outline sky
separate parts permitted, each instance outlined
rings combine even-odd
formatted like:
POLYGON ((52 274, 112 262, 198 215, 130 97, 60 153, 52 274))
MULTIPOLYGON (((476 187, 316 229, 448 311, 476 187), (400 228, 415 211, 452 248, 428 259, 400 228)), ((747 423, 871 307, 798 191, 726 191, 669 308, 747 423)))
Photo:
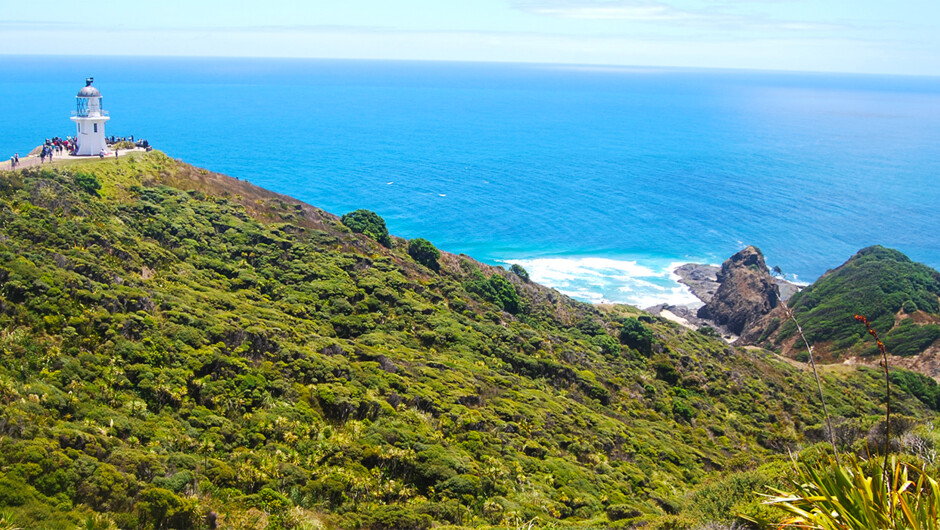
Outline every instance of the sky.
POLYGON ((77 3, 72 0, 45 0, 40 4, 11 0, 0 0, 0 55, 121 55, 291 57, 522 62, 578 64, 759 69, 940 76, 940 0, 327 0, 177 0, 77 3))

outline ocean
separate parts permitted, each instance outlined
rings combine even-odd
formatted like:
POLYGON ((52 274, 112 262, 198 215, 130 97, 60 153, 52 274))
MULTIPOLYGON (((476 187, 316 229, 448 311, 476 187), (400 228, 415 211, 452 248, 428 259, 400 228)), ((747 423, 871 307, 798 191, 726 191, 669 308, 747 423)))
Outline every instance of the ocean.
POLYGON ((522 264, 535 280, 588 302, 627 302, 644 307, 660 302, 692 304, 695 300, 670 272, 685 262, 718 263, 750 243, 762 249, 770 266, 779 266, 791 279, 808 283, 867 245, 880 244, 900 250, 915 260, 939 268, 938 210, 940 206, 940 78, 564 65, 219 58, 51 57, 0 56, 0 88, 5 95, 0 156, 23 155, 48 137, 75 133, 69 116, 85 77, 93 75, 111 117, 106 134, 143 137, 168 155, 284 193, 339 215, 363 207, 381 214, 395 236, 427 238, 441 249, 499 265, 522 264))

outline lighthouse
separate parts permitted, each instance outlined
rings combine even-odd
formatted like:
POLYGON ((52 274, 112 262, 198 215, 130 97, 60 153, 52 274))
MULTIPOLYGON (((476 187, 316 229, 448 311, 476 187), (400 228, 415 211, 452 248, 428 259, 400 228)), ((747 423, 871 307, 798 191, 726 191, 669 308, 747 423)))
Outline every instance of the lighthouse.
POLYGON ((72 113, 71 120, 75 122, 77 127, 76 140, 77 144, 76 155, 99 155, 102 151, 108 152, 105 137, 105 122, 110 119, 107 111, 102 110, 102 97, 99 91, 92 86, 94 79, 90 77, 86 79, 86 86, 79 91, 76 97, 77 110, 72 113))

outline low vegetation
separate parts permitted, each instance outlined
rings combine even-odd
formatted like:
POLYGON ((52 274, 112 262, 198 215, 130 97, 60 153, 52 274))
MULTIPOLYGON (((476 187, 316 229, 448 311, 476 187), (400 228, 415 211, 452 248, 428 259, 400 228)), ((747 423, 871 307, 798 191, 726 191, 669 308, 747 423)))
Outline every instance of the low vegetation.
MULTIPOLYGON (((874 356, 878 353, 876 347, 865 340, 865 331, 854 324, 852 314, 859 313, 868 316, 875 328, 884 330, 883 339, 891 354, 905 356, 919 354, 940 339, 940 273, 922 264, 916 263, 898 251, 874 245, 862 250, 837 269, 829 272, 810 286, 793 296, 789 303, 810 342, 815 343, 832 359, 838 356, 856 354, 874 356)), ((784 322, 774 341, 779 344, 794 336, 796 329, 792 322, 784 322)))
MULTIPOLYGON (((808 461, 826 455, 826 434, 811 375, 764 351, 732 348, 714 337, 620 306, 605 310, 572 301, 521 276, 411 241, 407 249, 381 243, 381 235, 297 202, 175 161, 155 152, 80 165, 0 173, 0 517, 4 524, 25 528, 424 528, 443 526, 518 528, 694 528, 706 522, 732 524, 740 513, 758 520, 770 510, 753 491, 786 483, 790 450, 808 461)), ((860 451, 881 437, 881 371, 859 368, 822 374, 840 449, 860 451)), ((899 390, 892 399, 892 443, 909 455, 935 455, 934 414, 923 402, 936 397, 935 386, 899 370, 899 390)))

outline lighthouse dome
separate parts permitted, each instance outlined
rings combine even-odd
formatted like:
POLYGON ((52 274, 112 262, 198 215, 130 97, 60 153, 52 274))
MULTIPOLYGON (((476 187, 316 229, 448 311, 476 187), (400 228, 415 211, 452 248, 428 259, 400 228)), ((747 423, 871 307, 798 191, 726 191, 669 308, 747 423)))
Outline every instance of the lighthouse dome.
POLYGON ((77 97, 83 97, 87 98, 94 97, 101 97, 100 92, 95 88, 90 86, 86 86, 81 89, 78 93, 77 97))
POLYGON ((94 78, 86 78, 86 86, 84 87, 78 92, 77 97, 89 98, 96 97, 101 97, 100 92, 96 88, 91 86, 93 82, 94 78))

